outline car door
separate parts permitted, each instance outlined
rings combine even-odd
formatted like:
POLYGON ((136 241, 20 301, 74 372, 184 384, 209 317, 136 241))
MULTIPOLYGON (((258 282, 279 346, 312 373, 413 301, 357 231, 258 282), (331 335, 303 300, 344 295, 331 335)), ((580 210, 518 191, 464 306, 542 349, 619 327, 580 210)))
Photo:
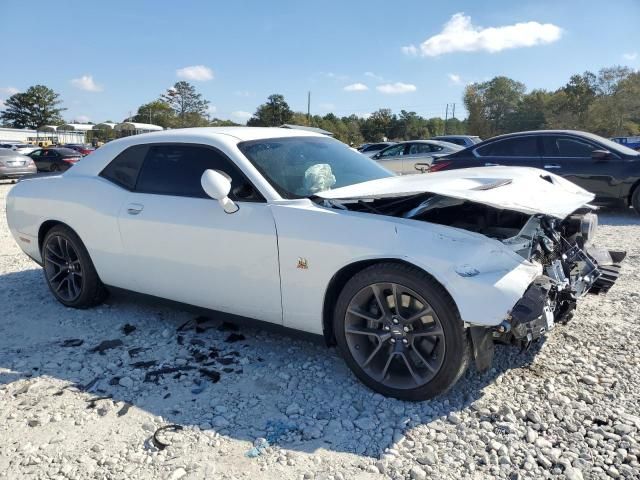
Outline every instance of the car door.
POLYGON ((129 289, 172 300, 281 324, 282 314, 276 230, 271 210, 260 194, 231 160, 219 150, 209 146, 177 143, 149 145, 146 152, 137 152, 145 157, 133 191, 129 193, 119 215, 119 223, 125 257, 123 280, 129 289), (232 190, 231 198, 240 206, 237 212, 228 215, 219 204, 204 193, 200 183, 202 173, 208 169, 217 170, 231 178, 232 190))
POLYGON ((597 150, 605 150, 605 148, 584 138, 568 135, 557 134, 542 136, 543 154, 543 167, 547 170, 562 176, 585 189, 595 194, 598 201, 608 203, 620 197, 622 192, 622 184, 616 174, 619 176, 623 161, 615 153, 611 153, 605 158, 592 158, 592 151, 597 150))
POLYGON ((534 135, 523 135, 521 136, 509 137, 496 140, 474 149, 474 154, 478 159, 479 166, 492 166, 496 165, 519 166, 541 168, 542 164, 541 160, 540 143, 538 137, 534 135))
POLYGON ((33 160, 36 165, 38 171, 42 171, 46 169, 44 164, 45 160, 41 154, 45 151, 41 149, 37 149, 29 154, 28 156, 33 159, 33 160))
POLYGON ((407 153, 403 160, 403 173, 410 174, 420 173, 428 170, 433 160, 433 156, 438 150, 442 150, 442 147, 438 147, 432 144, 421 142, 413 142, 408 144, 407 153))
POLYGON ((375 160, 387 169, 399 174, 404 174, 403 158, 407 149, 407 144, 398 144, 384 149, 372 157, 375 160))

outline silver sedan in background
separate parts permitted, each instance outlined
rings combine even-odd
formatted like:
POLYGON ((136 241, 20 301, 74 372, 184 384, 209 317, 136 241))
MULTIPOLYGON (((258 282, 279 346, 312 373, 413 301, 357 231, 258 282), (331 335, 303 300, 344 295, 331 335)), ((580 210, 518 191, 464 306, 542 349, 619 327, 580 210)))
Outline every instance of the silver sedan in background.
POLYGON ((33 174, 37 174, 37 168, 33 160, 27 156, 8 149, 0 149, 0 179, 14 179, 19 178, 25 175, 33 174))
POLYGON ((382 150, 371 157, 373 159, 386 168, 399 174, 413 174, 427 171, 434 158, 440 157, 452 154, 465 148, 458 145, 442 141, 430 140, 413 140, 398 143, 382 150))

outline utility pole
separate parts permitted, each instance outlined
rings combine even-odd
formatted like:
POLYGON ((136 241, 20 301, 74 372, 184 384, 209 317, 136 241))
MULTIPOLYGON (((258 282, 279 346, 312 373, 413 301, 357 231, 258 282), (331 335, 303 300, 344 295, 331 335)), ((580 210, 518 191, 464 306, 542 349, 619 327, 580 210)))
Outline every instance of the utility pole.
POLYGON ((446 106, 445 116, 444 127, 444 135, 448 134, 447 133, 447 123, 448 119, 449 103, 447 103, 446 106))
POLYGON ((308 95, 307 116, 307 120, 308 126, 311 126, 310 117, 310 109, 311 93, 312 92, 308 91, 308 95))

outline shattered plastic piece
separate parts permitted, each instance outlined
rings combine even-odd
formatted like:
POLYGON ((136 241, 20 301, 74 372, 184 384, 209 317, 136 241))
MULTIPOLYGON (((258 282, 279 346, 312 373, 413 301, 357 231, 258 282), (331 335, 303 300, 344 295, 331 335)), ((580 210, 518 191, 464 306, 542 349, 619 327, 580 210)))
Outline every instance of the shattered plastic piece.
POLYGON ((254 446, 244 454, 250 458, 255 458, 259 456, 270 446, 268 440, 264 438, 257 438, 254 442, 254 446))
POLYGON ((114 385, 118 385, 121 377, 115 376, 109 381, 109 385, 116 386, 114 385))
POLYGON ((224 342, 228 343, 232 343, 245 340, 246 338, 243 334, 231 333, 224 342))
POLYGON ((171 445, 162 441, 158 438, 158 434, 163 431, 172 431, 177 432, 183 430, 183 426, 175 424, 171 424, 159 428, 155 431, 152 437, 152 443, 161 451, 171 445))
POLYGON ((171 395, 171 393, 168 393, 164 395, 163 398, 164 399, 168 399, 171 395))
POLYGON ((190 319, 189 319, 178 327, 176 331, 183 331, 186 327, 188 325, 194 320, 190 319))
POLYGON ((209 379, 214 383, 217 383, 220 379, 221 376, 219 372, 215 370, 205 369, 206 368, 202 368, 199 370, 201 374, 209 379))
POLYGON ((147 350, 147 348, 140 347, 136 347, 131 349, 128 351, 129 356, 133 358, 134 357, 138 355, 140 353, 147 350))
POLYGON ((61 346, 64 347, 76 347, 81 346, 84 342, 84 340, 80 339, 68 339, 63 342, 61 346))
POLYGON ((157 365, 158 362, 156 360, 152 360, 150 361, 141 361, 130 364, 131 367, 136 368, 148 368, 157 365))
POLYGON ((95 347, 89 350, 90 352, 95 353, 97 352, 103 355, 105 351, 122 346, 123 344, 122 340, 118 339, 112 340, 105 340, 95 347))
POLYGON ((123 331, 124 335, 128 335, 137 329, 136 328, 136 327, 132 325, 127 323, 122 328, 122 333, 123 331))
POLYGON ((157 370, 150 371, 145 374, 144 382, 157 382, 160 376, 166 374, 185 371, 191 370, 195 370, 196 367, 190 366, 183 366, 179 367, 164 367, 157 370))
POLYGON ((86 408, 88 409, 92 409, 96 407, 96 403, 99 401, 104 400, 110 400, 112 399, 112 395, 105 395, 107 396, 97 397, 91 398, 87 400, 88 403, 86 408))
POLYGON ((127 414, 129 410, 132 406, 132 404, 125 402, 121 409, 117 412, 117 416, 120 417, 121 417, 127 414))

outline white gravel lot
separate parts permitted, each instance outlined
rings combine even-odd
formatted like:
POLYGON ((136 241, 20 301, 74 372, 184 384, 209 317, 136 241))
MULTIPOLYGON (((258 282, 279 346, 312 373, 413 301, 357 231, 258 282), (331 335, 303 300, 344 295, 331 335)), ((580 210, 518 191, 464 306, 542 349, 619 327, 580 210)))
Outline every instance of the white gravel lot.
POLYGON ((194 313, 130 296, 113 295, 103 307, 85 311, 67 309, 56 302, 47 289, 40 268, 19 251, 5 224, 5 197, 12 185, 0 181, 0 478, 209 479, 286 479, 467 478, 640 478, 640 217, 630 211, 602 212, 598 244, 629 252, 620 280, 608 295, 584 298, 572 323, 554 329, 545 341, 524 354, 514 347, 498 347, 493 370, 480 375, 471 368, 451 392, 431 402, 407 403, 373 394, 353 377, 334 350, 321 345, 240 325, 238 332, 223 328, 217 319, 198 318, 194 313), (150 439, 156 428, 175 423, 184 429, 160 437, 172 445, 160 450, 150 439), (272 444, 253 459, 245 456, 255 440, 265 436, 272 444), (107 340, 118 340, 102 353, 90 350, 107 340), (185 369, 159 375, 152 372, 164 367, 185 369), (125 335, 125 324, 136 328, 125 335), (227 342, 232 333, 239 341, 227 342))

